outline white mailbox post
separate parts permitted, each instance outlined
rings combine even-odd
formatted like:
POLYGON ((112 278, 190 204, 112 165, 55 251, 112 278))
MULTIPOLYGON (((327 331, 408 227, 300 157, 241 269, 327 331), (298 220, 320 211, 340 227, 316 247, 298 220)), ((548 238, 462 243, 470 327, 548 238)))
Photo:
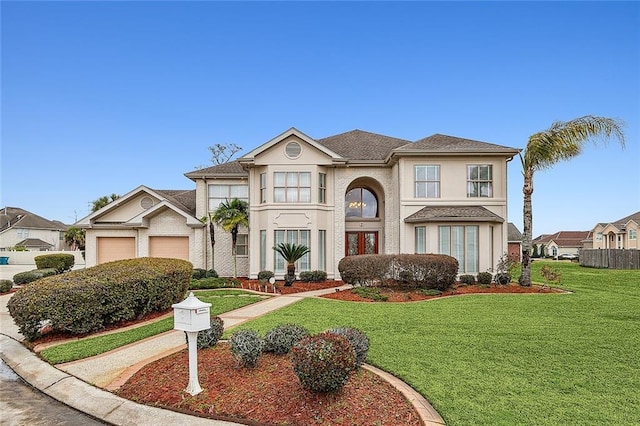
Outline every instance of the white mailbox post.
POLYGON ((201 301, 191 292, 184 301, 172 305, 174 312, 174 329, 187 332, 189 359, 189 383, 185 390, 193 396, 202 392, 198 379, 197 364, 197 335, 199 331, 209 329, 210 327, 210 311, 211 303, 206 303, 201 301))

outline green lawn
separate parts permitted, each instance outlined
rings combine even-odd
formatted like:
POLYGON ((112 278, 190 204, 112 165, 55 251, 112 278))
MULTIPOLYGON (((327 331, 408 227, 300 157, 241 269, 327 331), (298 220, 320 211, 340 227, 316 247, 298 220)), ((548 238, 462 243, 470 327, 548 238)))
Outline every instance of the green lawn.
MULTIPOLYGON (((354 326, 366 332, 371 340, 369 362, 402 378, 428 399, 449 425, 637 425, 640 420, 640 271, 616 271, 581 268, 577 264, 548 262, 562 273, 564 289, 571 290, 574 294, 494 295, 468 296, 407 304, 379 303, 356 303, 317 299, 306 299, 241 326, 264 333, 277 324, 291 322, 303 325, 315 332, 342 325, 354 326)), ((533 263, 534 280, 542 282, 539 271, 544 261, 533 263)))
MULTIPOLYGON (((59 345, 43 350, 39 355, 51 364, 57 364, 85 358, 103 353, 142 339, 174 329, 173 316, 152 323, 122 332, 87 338, 59 345)), ((207 290, 194 292, 195 296, 204 302, 212 303, 210 310, 212 317, 263 300, 265 296, 259 296, 240 290, 207 290)))

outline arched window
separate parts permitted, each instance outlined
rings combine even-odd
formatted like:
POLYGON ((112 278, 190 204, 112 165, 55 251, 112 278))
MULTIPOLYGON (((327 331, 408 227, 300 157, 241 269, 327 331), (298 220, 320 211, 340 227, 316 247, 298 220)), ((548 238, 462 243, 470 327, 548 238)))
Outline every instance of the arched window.
POLYGON ((345 214, 346 218, 374 218, 378 217, 378 203, 375 195, 369 190, 365 188, 354 188, 347 192, 345 199, 345 214))

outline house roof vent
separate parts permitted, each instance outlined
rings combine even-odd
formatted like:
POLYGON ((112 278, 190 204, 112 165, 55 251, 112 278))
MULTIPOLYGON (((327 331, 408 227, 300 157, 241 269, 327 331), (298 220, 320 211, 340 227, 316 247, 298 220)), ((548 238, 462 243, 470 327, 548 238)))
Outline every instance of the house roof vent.
POLYGON ((301 146, 298 142, 290 142, 286 145, 285 149, 285 153, 288 158, 294 159, 299 157, 300 156, 302 147, 301 146))
POLYGON ((146 210, 147 209, 151 208, 154 204, 154 200, 150 197, 146 196, 142 198, 140 202, 141 207, 146 210))

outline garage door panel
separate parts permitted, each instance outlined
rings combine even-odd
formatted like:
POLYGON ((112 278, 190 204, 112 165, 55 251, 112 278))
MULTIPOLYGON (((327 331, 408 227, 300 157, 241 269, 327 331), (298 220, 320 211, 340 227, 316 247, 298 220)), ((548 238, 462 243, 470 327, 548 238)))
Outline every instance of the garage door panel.
POLYGON ((189 261, 189 237, 185 236, 155 236, 149 238, 149 257, 175 258, 189 261))
POLYGON ((135 258, 136 257, 135 244, 135 237, 97 237, 97 263, 99 264, 119 260, 135 258))

